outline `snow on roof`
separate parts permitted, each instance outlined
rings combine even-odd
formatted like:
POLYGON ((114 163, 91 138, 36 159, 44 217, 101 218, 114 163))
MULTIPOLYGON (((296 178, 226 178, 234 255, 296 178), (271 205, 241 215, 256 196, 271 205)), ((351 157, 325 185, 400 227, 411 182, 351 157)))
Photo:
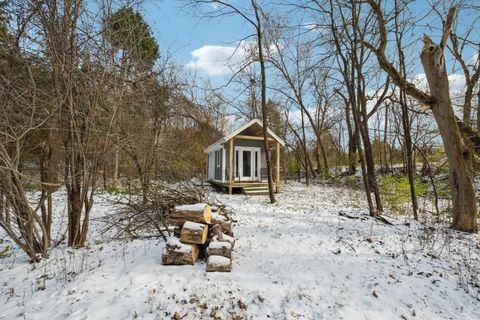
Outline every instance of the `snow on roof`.
MULTIPOLYGON (((255 118, 231 133, 224 137, 219 140, 205 149, 204 148, 204 153, 208 153, 212 151, 214 151, 220 148, 224 142, 228 141, 236 136, 251 126, 255 124, 256 124, 260 125, 263 129, 263 125, 260 120, 255 118)), ((285 146, 285 142, 272 131, 271 129, 267 128, 267 133, 283 146, 285 146)))

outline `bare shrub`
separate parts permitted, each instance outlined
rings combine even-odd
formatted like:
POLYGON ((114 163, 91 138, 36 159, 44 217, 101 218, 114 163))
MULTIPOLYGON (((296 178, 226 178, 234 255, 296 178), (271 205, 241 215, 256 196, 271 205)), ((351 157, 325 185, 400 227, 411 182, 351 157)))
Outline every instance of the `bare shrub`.
POLYGON ((143 194, 125 196, 118 198, 114 203, 122 208, 119 211, 108 215, 103 218, 104 222, 108 225, 101 232, 102 235, 112 232, 110 236, 114 239, 126 237, 131 238, 154 238, 161 237, 165 239, 171 232, 168 227, 167 219, 171 209, 177 205, 190 204, 206 201, 206 190, 202 185, 198 185, 192 182, 178 182, 174 183, 159 183, 153 184, 149 187, 147 192, 143 194))

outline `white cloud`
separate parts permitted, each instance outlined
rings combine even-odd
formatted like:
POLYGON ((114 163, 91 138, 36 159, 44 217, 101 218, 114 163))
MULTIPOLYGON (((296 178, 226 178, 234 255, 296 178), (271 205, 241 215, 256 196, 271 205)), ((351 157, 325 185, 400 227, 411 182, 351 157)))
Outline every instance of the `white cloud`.
POLYGON ((216 75, 221 75, 232 74, 245 59, 247 56, 248 45, 230 46, 209 45, 205 45, 191 52, 193 59, 187 63, 187 67, 194 69, 205 71, 209 75, 215 76, 216 75))
MULTIPOLYGON (((464 75, 456 73, 448 75, 450 91, 451 95, 454 95, 463 93, 465 89, 466 84, 465 77, 464 75)), ((417 74, 414 78, 412 82, 417 85, 420 89, 424 90, 428 90, 428 85, 426 77, 427 76, 423 73, 419 74, 417 74)))
POLYGON ((450 74, 448 77, 449 81, 450 91, 453 94, 457 94, 465 92, 466 84, 465 76, 461 74, 450 74))

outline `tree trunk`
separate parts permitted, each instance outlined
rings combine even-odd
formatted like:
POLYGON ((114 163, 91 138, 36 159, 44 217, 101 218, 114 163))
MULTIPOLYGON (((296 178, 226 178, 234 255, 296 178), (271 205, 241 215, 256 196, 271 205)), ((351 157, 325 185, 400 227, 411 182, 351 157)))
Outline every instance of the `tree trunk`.
POLYGON ((449 165, 449 180, 452 191, 453 228, 458 230, 470 232, 477 232, 477 221, 476 217, 477 213, 476 197, 471 170, 471 151, 464 144, 453 110, 450 95, 448 76, 445 65, 442 46, 436 45, 429 37, 425 36, 424 41, 425 44, 421 54, 421 60, 430 89, 431 95, 434 99, 432 106, 432 111, 438 126, 445 150, 449 165))
POLYGON ((387 102, 385 105, 385 112, 384 131, 384 136, 382 150, 383 148, 384 158, 384 168, 383 166, 384 172, 388 172, 389 171, 388 152, 388 139, 387 141, 388 134, 387 136, 388 128, 388 117, 389 105, 387 102))
POLYGON ((119 164, 119 153, 120 149, 117 144, 115 147, 114 160, 113 180, 113 185, 115 188, 119 187, 119 164))
POLYGON ((477 120, 476 129, 479 134, 480 134, 480 87, 477 94, 477 111, 476 116, 477 120))
POLYGON ((381 201, 380 194, 377 182, 373 152, 370 139, 369 132, 367 105, 365 98, 365 88, 363 79, 362 68, 361 66, 355 63, 357 75, 356 79, 357 81, 357 100, 361 110, 357 110, 357 117, 362 118, 357 120, 359 130, 362 138, 364 151, 364 158, 368 183, 370 192, 373 192, 376 206, 370 213, 371 216, 375 216, 380 215, 383 211, 383 207, 381 201))
POLYGON ((264 146, 266 158, 267 174, 270 203, 275 203, 276 199, 275 198, 271 167, 271 161, 268 142, 268 134, 267 130, 268 126, 268 120, 266 100, 266 71, 265 62, 263 54, 263 39, 262 41, 263 34, 259 12, 259 9, 255 0, 251 0, 251 4, 255 14, 257 24, 256 25, 256 34, 258 50, 258 59, 260 64, 261 78, 261 100, 262 118, 263 130, 264 146))
POLYGON ((404 141, 406 157, 406 169, 409 182, 410 189, 410 193, 412 204, 413 215, 415 220, 418 220, 418 206, 416 194, 415 189, 415 169, 413 161, 413 150, 411 136, 410 132, 411 128, 410 124, 410 120, 406 103, 406 98, 405 93, 401 88, 401 97, 400 101, 402 110, 402 123, 404 134, 404 141))
POLYGON ((356 126, 352 123, 351 116, 352 111, 351 108, 351 104, 349 100, 342 96, 344 98, 345 108, 345 112, 347 128, 349 141, 348 142, 348 175, 352 175, 356 173, 357 157, 357 152, 358 130, 356 126))
MULTIPOLYGON (((308 153, 306 141, 305 128, 304 117, 303 108, 301 108, 301 123, 302 127, 303 145, 305 162, 306 164, 308 161, 308 153)), ((305 170, 305 175, 306 181, 305 179, 306 186, 309 186, 309 178, 308 169, 306 165, 305 170)))

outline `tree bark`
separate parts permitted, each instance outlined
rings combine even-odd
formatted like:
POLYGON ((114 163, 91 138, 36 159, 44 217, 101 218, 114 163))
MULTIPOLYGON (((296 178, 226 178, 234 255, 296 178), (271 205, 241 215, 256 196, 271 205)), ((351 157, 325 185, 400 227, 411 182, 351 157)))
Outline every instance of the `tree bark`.
POLYGON ((268 129, 268 120, 266 100, 266 72, 265 61, 263 53, 263 31, 258 6, 255 0, 251 0, 251 4, 255 14, 256 22, 255 26, 258 50, 258 59, 260 64, 261 78, 261 100, 262 118, 263 130, 264 146, 266 158, 267 172, 268 185, 270 202, 275 204, 274 184, 273 186, 271 159, 269 149, 267 127, 268 129))
POLYGON ((471 153, 464 143, 454 114, 450 97, 449 83, 444 59, 443 48, 441 45, 436 45, 428 36, 424 36, 424 47, 420 57, 430 89, 431 96, 435 99, 432 105, 432 111, 438 126, 445 150, 449 165, 449 180, 452 191, 453 227, 454 229, 470 232, 477 232, 478 230, 476 217, 477 213, 476 196, 471 171, 471 153))
MULTIPOLYGON (((476 117, 477 121, 476 128, 478 134, 480 134, 480 87, 477 93, 477 110, 476 117)), ((480 56, 480 53, 479 54, 480 56)))
MULTIPOLYGON (((301 121, 302 129, 303 143, 304 155, 305 159, 305 163, 307 163, 308 157, 308 151, 306 141, 305 128, 304 117, 303 108, 301 108, 301 121)), ((306 166, 305 171, 305 179, 306 186, 309 186, 309 178, 308 169, 306 166)))

